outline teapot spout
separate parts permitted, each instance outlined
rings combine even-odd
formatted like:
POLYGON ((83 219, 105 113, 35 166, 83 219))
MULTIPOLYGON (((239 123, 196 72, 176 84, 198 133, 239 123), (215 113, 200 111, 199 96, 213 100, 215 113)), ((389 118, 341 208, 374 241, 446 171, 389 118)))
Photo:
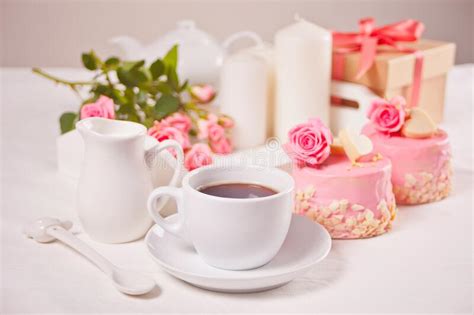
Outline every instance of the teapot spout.
POLYGON ((119 47, 125 54, 125 58, 130 60, 143 59, 145 50, 142 44, 137 40, 131 37, 127 36, 116 36, 118 37, 110 38, 109 42, 119 47))

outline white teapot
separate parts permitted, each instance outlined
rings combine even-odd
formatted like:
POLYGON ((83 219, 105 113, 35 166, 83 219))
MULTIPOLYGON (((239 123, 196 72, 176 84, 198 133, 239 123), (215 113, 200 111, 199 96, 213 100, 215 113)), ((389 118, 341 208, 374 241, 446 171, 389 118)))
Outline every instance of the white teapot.
POLYGON ((177 28, 169 32, 149 45, 145 46, 135 39, 127 36, 119 36, 111 39, 111 42, 119 46, 124 51, 126 59, 135 60, 144 59, 149 64, 159 57, 163 57, 170 48, 175 44, 179 44, 178 73, 182 79, 189 79, 191 84, 205 83, 217 85, 219 78, 219 70, 227 51, 228 47, 237 40, 243 38, 249 38, 257 44, 262 42, 261 38, 255 33, 250 31, 244 31, 236 33, 230 36, 221 44, 209 34, 197 28, 194 21, 190 20, 182 20, 177 23, 177 28))

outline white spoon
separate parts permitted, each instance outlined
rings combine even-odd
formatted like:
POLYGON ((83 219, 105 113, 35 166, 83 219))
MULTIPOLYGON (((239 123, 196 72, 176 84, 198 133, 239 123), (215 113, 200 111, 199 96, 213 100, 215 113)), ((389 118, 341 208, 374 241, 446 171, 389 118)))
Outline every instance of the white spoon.
POLYGON ((156 285, 154 280, 150 277, 135 272, 124 270, 115 266, 105 258, 85 243, 77 238, 68 230, 72 227, 72 223, 68 221, 62 222, 57 219, 46 217, 38 220, 25 228, 24 233, 29 237, 39 242, 44 243, 51 242, 57 239, 68 245, 87 258, 92 262, 108 276, 118 290, 126 294, 133 295, 141 295, 150 292, 156 285))

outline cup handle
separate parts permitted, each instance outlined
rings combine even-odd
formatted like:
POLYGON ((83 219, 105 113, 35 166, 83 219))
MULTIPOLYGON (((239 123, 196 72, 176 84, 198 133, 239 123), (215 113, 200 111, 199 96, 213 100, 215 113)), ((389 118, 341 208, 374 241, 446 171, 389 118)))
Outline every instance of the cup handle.
MULTIPOLYGON (((162 151, 169 148, 173 148, 176 153, 176 165, 174 169, 173 176, 167 186, 177 186, 179 180, 183 173, 184 157, 183 149, 179 143, 173 140, 164 140, 151 148, 145 151, 145 160, 150 161, 154 159, 152 158, 162 151)), ((165 205, 168 201, 168 198, 161 198, 158 202, 156 206, 157 211, 161 211, 161 210, 165 205)))
POLYGON ((153 190, 148 199, 147 206, 149 213, 156 223, 166 231, 174 235, 186 240, 184 229, 184 221, 185 215, 183 205, 183 193, 182 188, 178 188, 174 187, 164 186, 165 187, 160 187, 153 190), (156 202, 157 199, 164 196, 169 196, 175 199, 177 207, 178 217, 178 221, 172 223, 165 220, 160 214, 159 209, 157 209, 156 202))

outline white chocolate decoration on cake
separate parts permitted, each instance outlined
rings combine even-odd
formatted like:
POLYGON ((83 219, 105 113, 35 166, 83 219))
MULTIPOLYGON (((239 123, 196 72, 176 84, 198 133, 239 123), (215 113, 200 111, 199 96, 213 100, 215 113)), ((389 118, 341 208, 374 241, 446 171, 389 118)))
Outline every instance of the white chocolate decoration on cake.
POLYGON ((339 138, 342 144, 345 153, 352 162, 352 163, 356 163, 359 158, 372 152, 373 148, 372 142, 367 136, 356 133, 348 129, 342 129, 339 133, 339 138))
POLYGON ((333 154, 322 164, 315 168, 294 166, 293 171, 296 187, 295 199, 296 203, 295 212, 304 215, 321 224, 327 229, 333 238, 348 239, 372 237, 386 232, 390 229, 396 213, 396 206, 391 183, 391 164, 389 160, 379 155, 371 155, 364 157, 360 163, 360 167, 353 167, 352 162, 344 155, 337 155, 333 154))
POLYGON ((395 196, 398 204, 418 204, 437 201, 449 195, 451 188, 451 181, 452 173, 450 161, 451 157, 451 152, 447 134, 443 130, 438 130, 432 137, 420 139, 404 137, 398 134, 388 135, 377 131, 370 122, 363 129, 363 133, 370 137, 374 145, 374 152, 378 152, 392 161, 392 180, 395 196))
POLYGON ((405 122, 402 128, 401 132, 403 136, 410 138, 425 138, 432 137, 436 133, 437 129, 437 125, 432 119, 423 109, 419 108, 414 108, 409 111, 409 118, 405 122))

